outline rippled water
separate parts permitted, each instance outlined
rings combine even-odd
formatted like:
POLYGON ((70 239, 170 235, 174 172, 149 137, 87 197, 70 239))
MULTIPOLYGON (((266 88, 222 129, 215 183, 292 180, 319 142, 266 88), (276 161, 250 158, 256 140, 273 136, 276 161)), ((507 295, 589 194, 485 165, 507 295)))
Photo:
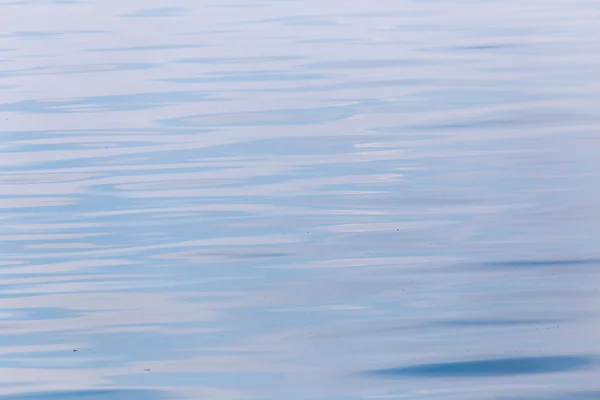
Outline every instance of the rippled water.
POLYGON ((599 137, 600 121, 600 2, 585 0, 432 1, 200 0, 5 0, 0 3, 0 275, 0 399, 258 399, 458 399, 600 399, 600 357, 599 137))

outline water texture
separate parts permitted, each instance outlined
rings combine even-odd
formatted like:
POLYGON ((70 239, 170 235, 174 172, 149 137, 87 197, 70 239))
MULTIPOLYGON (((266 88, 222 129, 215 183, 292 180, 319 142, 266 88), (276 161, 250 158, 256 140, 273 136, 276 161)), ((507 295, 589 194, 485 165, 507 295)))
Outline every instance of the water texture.
POLYGON ((1 0, 0 17, 0 399, 375 400, 379 399, 510 400, 600 399, 600 190, 600 2, 585 0, 481 0, 354 0, 347 2, 304 0, 1 0))

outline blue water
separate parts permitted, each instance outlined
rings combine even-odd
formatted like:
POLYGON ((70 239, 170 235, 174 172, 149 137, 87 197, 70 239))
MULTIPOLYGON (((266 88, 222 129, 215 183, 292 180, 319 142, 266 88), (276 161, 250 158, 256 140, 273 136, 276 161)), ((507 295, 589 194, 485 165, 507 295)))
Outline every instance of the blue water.
POLYGON ((0 399, 377 400, 397 399, 484 400, 600 399, 600 83, 600 3, 588 0, 377 1, 257 0, 2 0, 0 12, 0 399))

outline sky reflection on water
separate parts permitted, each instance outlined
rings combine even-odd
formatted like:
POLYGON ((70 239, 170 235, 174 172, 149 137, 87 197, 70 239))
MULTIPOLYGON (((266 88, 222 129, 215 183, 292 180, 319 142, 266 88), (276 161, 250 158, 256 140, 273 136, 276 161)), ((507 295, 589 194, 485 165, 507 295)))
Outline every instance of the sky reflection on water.
POLYGON ((0 1, 0 223, 0 399, 327 399, 592 399, 598 397, 598 259, 598 131, 599 9, 594 2, 484 1, 355 1, 343 4, 315 1, 217 1, 165 0, 47 1, 0 1))

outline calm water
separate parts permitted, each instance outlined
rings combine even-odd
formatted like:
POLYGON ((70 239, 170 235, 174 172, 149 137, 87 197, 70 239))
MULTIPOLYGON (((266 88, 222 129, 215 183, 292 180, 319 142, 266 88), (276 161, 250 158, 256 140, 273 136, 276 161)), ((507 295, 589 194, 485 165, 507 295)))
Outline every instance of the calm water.
POLYGON ((520 400, 600 399, 600 346, 600 3, 589 0, 514 0, 462 1, 354 0, 347 2, 307 0, 3 0, 0 4, 0 399, 189 400, 369 399, 520 400))

